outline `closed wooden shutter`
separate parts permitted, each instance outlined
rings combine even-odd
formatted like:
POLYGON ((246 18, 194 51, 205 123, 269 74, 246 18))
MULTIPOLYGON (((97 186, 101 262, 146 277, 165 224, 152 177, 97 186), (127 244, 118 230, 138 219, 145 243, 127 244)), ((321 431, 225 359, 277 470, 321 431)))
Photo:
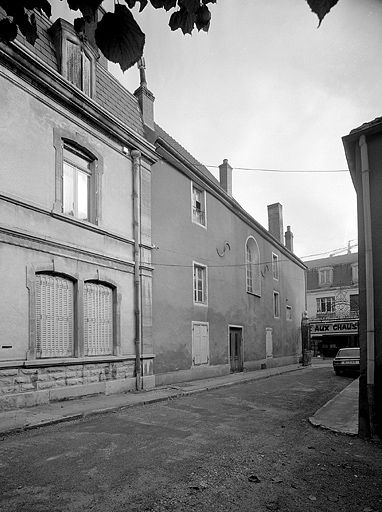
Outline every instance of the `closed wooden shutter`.
POLYGON ((73 284, 71 280, 56 276, 41 274, 36 275, 36 324, 37 322, 36 345, 37 351, 41 357, 69 357, 73 355, 73 284))
POLYGON ((112 289, 108 287, 94 283, 88 282, 84 284, 84 347, 85 355, 103 355, 112 354, 113 348, 113 310, 112 289))
POLYGON ((196 322, 193 326, 193 364, 196 365, 207 364, 209 361, 209 345, 208 324, 196 324, 196 322))
POLYGON ((67 79, 74 85, 80 89, 82 88, 82 81, 81 77, 82 73, 81 53, 81 49, 79 45, 71 42, 68 39, 67 44, 67 79))
POLYGON ((83 80, 82 89, 84 93, 90 96, 91 94, 91 61, 83 51, 82 56, 82 76, 83 80))

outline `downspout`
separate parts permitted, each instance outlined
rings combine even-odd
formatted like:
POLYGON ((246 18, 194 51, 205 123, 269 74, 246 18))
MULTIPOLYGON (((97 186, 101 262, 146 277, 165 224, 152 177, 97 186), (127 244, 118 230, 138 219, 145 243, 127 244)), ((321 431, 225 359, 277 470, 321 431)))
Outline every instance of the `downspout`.
POLYGON ((365 135, 362 135, 359 140, 361 163, 363 209, 364 227, 365 251, 366 292, 366 320, 367 342, 366 346, 367 350, 367 392, 368 400, 371 437, 374 437, 375 428, 373 419, 374 403, 375 364, 375 337, 374 314, 374 296, 373 273, 373 260, 372 241, 371 218, 369 169, 368 150, 365 135))
POLYGON ((133 161, 133 215, 134 237, 134 300, 135 322, 135 352, 136 360, 135 364, 136 374, 136 390, 142 390, 141 355, 141 290, 140 267, 140 192, 140 164, 141 152, 137 150, 132 150, 131 154, 133 161))

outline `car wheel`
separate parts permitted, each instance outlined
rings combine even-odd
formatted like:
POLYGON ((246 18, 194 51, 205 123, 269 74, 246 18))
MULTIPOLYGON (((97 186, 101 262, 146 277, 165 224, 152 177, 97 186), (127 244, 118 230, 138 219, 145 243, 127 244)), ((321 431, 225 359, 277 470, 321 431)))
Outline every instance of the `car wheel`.
POLYGON ((336 375, 340 375, 341 372, 339 370, 335 370, 335 373, 336 375))

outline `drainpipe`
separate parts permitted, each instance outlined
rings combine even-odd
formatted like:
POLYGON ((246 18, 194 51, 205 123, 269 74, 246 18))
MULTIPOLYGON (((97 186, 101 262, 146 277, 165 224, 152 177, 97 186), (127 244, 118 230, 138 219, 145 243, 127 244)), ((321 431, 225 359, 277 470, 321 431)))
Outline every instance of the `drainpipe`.
POLYGON ((371 226, 370 189, 369 172, 370 174, 368 155, 368 150, 365 135, 362 135, 359 140, 361 163, 364 225, 366 278, 366 307, 367 353, 367 390, 370 426, 371 437, 375 437, 375 428, 373 419, 374 415, 374 403, 375 353, 374 301, 373 270, 372 234, 371 226))
POLYGON ((140 198, 139 194, 140 174, 140 164, 141 152, 137 150, 132 150, 131 155, 133 159, 133 215, 134 237, 134 299, 135 321, 135 349, 136 361, 135 365, 136 371, 136 388, 139 392, 142 388, 141 355, 141 290, 140 267, 140 198))

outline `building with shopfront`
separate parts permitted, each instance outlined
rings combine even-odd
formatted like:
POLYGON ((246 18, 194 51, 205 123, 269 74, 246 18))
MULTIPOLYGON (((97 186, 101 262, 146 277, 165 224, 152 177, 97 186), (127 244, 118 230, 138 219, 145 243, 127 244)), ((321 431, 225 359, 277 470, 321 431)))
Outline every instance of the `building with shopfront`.
POLYGON ((359 346, 358 331, 359 308, 358 303, 358 254, 349 252, 346 254, 307 261, 305 263, 308 268, 307 273, 307 308, 309 319, 313 356, 334 357, 339 348, 359 346))

